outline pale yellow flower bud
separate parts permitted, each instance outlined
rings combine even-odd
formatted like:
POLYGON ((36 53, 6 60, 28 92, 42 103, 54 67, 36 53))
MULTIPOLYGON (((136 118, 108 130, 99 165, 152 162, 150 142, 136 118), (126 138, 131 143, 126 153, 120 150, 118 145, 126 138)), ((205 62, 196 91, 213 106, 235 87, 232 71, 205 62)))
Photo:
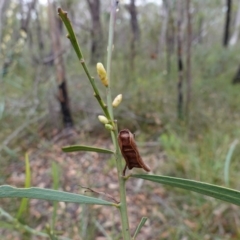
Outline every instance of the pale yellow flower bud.
POLYGON ((105 116, 101 115, 99 115, 98 118, 101 123, 106 124, 109 122, 107 118, 105 116))
POLYGON ((112 131, 113 130, 113 126, 110 124, 105 124, 105 128, 112 131))
POLYGON ((120 94, 116 96, 112 103, 112 106, 115 107, 116 107, 121 103, 122 99, 122 94, 120 94))
POLYGON ((108 83, 107 74, 105 69, 102 63, 97 63, 96 69, 97 67, 97 72, 101 81, 105 87, 108 87, 108 83))

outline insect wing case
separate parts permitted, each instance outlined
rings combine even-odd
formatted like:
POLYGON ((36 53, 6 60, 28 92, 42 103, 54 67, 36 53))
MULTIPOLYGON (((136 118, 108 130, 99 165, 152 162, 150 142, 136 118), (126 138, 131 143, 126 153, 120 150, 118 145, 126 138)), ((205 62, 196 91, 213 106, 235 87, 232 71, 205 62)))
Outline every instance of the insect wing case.
POLYGON ((136 168, 142 168, 149 173, 150 169, 143 161, 140 155, 138 150, 134 139, 134 135, 127 129, 126 129, 119 131, 118 139, 119 145, 123 156, 129 169, 136 168))

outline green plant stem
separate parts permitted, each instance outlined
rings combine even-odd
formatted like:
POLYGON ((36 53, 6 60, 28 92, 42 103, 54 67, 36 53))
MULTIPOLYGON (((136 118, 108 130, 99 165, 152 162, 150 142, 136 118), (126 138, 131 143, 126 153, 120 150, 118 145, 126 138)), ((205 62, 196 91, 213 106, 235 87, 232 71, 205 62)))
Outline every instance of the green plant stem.
MULTIPOLYGON (((109 26, 108 42, 107 53, 107 70, 108 88, 106 89, 107 99, 107 107, 108 109, 112 120, 114 120, 114 117, 112 104, 111 85, 111 67, 112 57, 113 45, 114 31, 114 27, 115 21, 114 21, 116 14, 116 5, 115 0, 112 0, 111 3, 110 17, 109 26)), ((111 132, 111 135, 114 146, 116 151, 118 147, 117 140, 117 138, 115 137, 113 132, 111 132)), ((116 125, 115 128, 117 127, 116 125)))
MULTIPOLYGON (((105 114, 107 118, 113 122, 114 118, 112 107, 111 86, 111 73, 110 69, 111 65, 112 53, 114 26, 114 20, 116 12, 117 2, 113 0, 111 2, 111 11, 109 29, 108 51, 107 62, 107 76, 109 81, 107 91, 107 106, 103 101, 95 84, 94 79, 90 74, 88 69, 86 65, 81 51, 74 32, 70 21, 68 17, 66 12, 65 12, 60 8, 58 8, 58 13, 60 17, 65 25, 68 31, 68 35, 67 36, 70 40, 74 48, 78 58, 81 63, 84 70, 92 86, 94 91, 94 95, 99 103, 105 114)), ((121 161, 122 157, 117 141, 118 132, 117 128, 117 124, 115 124, 114 129, 111 133, 112 138, 115 148, 116 165, 117 167, 119 184, 120 192, 120 203, 118 206, 120 212, 122 225, 122 232, 124 240, 131 240, 131 235, 130 235, 128 215, 127 211, 126 192, 125 184, 126 180, 122 175, 122 166, 121 161)))
MULTIPOLYGON (((30 168, 29 157, 27 153, 25 155, 25 186, 23 187, 27 188, 31 187, 31 170, 30 168)), ((27 212, 29 199, 25 198, 22 198, 20 206, 18 210, 18 212, 16 217, 18 220, 22 217, 23 213, 26 213, 27 212)))
POLYGON ((115 0, 112 0, 111 3, 110 17, 109 26, 108 42, 107 53, 107 76, 108 80, 107 97, 107 103, 108 109, 110 113, 111 118, 113 119, 113 110, 112 105, 111 86, 111 69, 112 53, 113 47, 114 29, 114 25, 115 21, 114 21, 116 14, 116 5, 115 0))
MULTIPOLYGON (((110 114, 112 120, 114 120, 114 117, 112 104, 111 85, 111 68, 112 56, 113 46, 114 30, 115 20, 114 22, 116 15, 116 6, 117 8, 116 2, 115 0, 111 0, 110 18, 109 25, 108 43, 107 52, 107 70, 108 88, 106 89, 107 99, 107 107, 110 114)), ((115 137, 113 132, 111 132, 111 137, 116 151, 118 147, 117 141, 117 137, 115 137)), ((116 125, 115 128, 117 127, 116 125)))
POLYGON ((47 237, 48 239, 49 235, 47 233, 41 232, 31 228, 29 226, 21 224, 17 219, 13 217, 8 213, 1 208, 0 209, 0 216, 3 216, 4 217, 9 221, 14 223, 15 228, 23 230, 24 232, 28 232, 32 234, 44 237, 47 237))
MULTIPOLYGON (((13 217, 7 212, 1 208, 0 209, 0 216, 1 216, 5 218, 12 223, 13 223, 15 228, 19 230, 19 229, 23 231, 23 232, 27 232, 34 235, 48 238, 49 240, 49 234, 48 234, 44 232, 38 231, 30 227, 19 222, 18 219, 17 219, 13 217)), ((58 239, 63 240, 70 240, 70 239, 66 237, 58 236, 58 239)))
MULTIPOLYGON (((52 170, 53 188, 54 190, 58 190, 59 186, 59 178, 60 174, 58 165, 54 162, 52 162, 52 166, 51 170, 52 170)), ((54 232, 57 215, 57 212, 58 202, 54 201, 53 204, 52 223, 51 221, 51 230, 54 232)))
POLYGON ((130 240, 131 238, 129 226, 128 214, 126 198, 126 189, 125 185, 126 181, 122 176, 121 153, 118 153, 118 150, 116 153, 116 159, 118 174, 119 187, 120 195, 120 204, 119 209, 121 217, 122 227, 122 231, 123 239, 126 240, 130 240))
MULTIPOLYGON (((131 240, 131 238, 129 226, 128 214, 126 196, 126 189, 125 185, 128 178, 126 178, 123 176, 122 175, 123 170, 121 161, 122 157, 120 149, 118 145, 116 145, 116 150, 115 154, 116 164, 118 175, 119 188, 120 196, 120 203, 118 206, 119 211, 121 216, 122 227, 122 231, 123 239, 126 240, 131 240)), ((113 141, 116 142, 117 142, 118 131, 117 124, 115 124, 115 129, 116 130, 112 131, 113 141)))
MULTIPOLYGON (((117 124, 116 122, 114 130, 111 132, 112 140, 113 142, 115 147, 115 151, 116 165, 118 173, 119 188, 120 196, 120 200, 119 209, 121 217, 122 227, 122 231, 123 239, 126 240, 130 240, 131 238, 129 226, 128 213, 127 209, 126 194, 126 190, 125 183, 126 185, 126 180, 122 175, 123 168, 122 167, 122 157, 120 149, 117 143, 118 133, 117 124)), ((112 0, 111 3, 110 17, 109 28, 108 48, 107 61, 107 76, 108 80, 107 97, 107 106, 112 120, 114 120, 113 110, 112 106, 111 85, 111 65, 112 57, 113 43, 114 31, 114 27, 116 12, 117 2, 114 0, 112 0)))
POLYGON ((70 40, 76 53, 79 60, 91 84, 94 91, 94 95, 102 109, 108 119, 111 119, 111 117, 108 110, 106 105, 102 99, 98 90, 95 84, 95 80, 94 79, 90 74, 85 62, 84 58, 78 43, 74 32, 70 21, 67 15, 67 12, 64 11, 60 8, 58 8, 58 13, 60 17, 65 25, 68 31, 68 35, 67 36, 70 40))

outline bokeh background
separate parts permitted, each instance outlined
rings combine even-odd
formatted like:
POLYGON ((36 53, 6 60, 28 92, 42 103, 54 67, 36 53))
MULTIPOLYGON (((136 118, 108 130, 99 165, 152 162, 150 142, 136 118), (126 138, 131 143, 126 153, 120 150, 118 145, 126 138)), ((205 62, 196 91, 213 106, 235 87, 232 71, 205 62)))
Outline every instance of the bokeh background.
MULTIPOLYGON (((191 179, 234 188, 239 190, 240 152, 240 47, 239 35, 240 27, 240 2, 236 0, 157 0, 153 1, 137 0, 126 1, 122 0, 118 2, 115 24, 115 31, 111 79, 113 96, 123 93, 123 103, 114 111, 120 129, 127 128, 134 132, 139 149, 144 160, 151 168, 154 173, 191 179)), ((118 197, 116 173, 113 160, 108 156, 88 153, 62 154, 61 147, 71 144, 79 144, 113 148, 108 132, 98 120, 97 116, 102 113, 93 95, 93 91, 70 43, 66 36, 67 32, 57 15, 57 8, 61 7, 67 11, 91 74, 95 79, 102 95, 105 96, 105 90, 98 78, 95 67, 97 62, 106 63, 110 0, 68 0, 64 1, 22 0, 0 0, 0 167, 0 183, 23 187, 25 179, 24 155, 28 151, 32 175, 31 182, 32 186, 53 187, 53 179, 57 180, 58 189, 79 193, 83 191, 80 185, 97 189, 118 197), (68 94, 62 95, 62 91, 68 94)), ((134 180, 130 180, 127 186, 131 229, 132 233, 143 215, 149 218, 138 239, 179 239, 183 240, 198 239, 240 239, 240 212, 238 207, 207 197, 181 190, 134 180)), ((119 233, 120 221, 117 213, 108 208, 90 207, 60 203, 58 206, 55 229, 58 234, 73 239, 122 239, 119 233)), ((31 200, 27 212, 18 220, 34 229, 45 230, 48 223, 50 226, 53 212, 53 203, 31 200)), ((20 230, 16 225, 0 213, 0 227, 1 239, 46 239, 20 230)), ((19 209, 20 199, 1 199, 0 203, 2 208, 14 217, 19 209)))

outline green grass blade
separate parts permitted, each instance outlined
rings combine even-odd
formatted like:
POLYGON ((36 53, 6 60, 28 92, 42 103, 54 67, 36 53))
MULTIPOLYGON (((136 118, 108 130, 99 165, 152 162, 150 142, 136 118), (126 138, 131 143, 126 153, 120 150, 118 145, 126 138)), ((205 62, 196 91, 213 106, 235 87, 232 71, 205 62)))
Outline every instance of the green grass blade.
POLYGON ((5 107, 5 101, 1 102, 0 103, 0 121, 2 118, 4 113, 5 107))
POLYGON ((233 153, 235 148, 238 143, 238 140, 236 140, 231 143, 233 144, 231 144, 226 157, 224 168, 224 181, 227 186, 229 186, 229 169, 233 153))
POLYGON ((191 180, 179 178, 164 176, 156 175, 134 174, 135 175, 131 175, 131 177, 144 179, 147 180, 154 182, 168 185, 188 190, 212 197, 218 199, 231 203, 235 204, 240 206, 240 191, 235 190, 228 188, 223 187, 202 182, 191 180))
POLYGON ((115 206, 115 204, 104 200, 92 197, 90 197, 78 194, 71 193, 49 189, 40 188, 34 187, 26 189, 22 188, 17 188, 7 185, 3 185, 1 186, 0 187, 0 198, 11 198, 15 197, 37 199, 62 202, 68 202, 84 204, 93 204, 102 205, 115 206))
POLYGON ((71 152, 82 151, 97 152, 101 153, 114 154, 114 152, 110 150, 101 148, 87 146, 81 145, 74 145, 72 146, 67 146, 62 148, 63 151, 66 152, 71 152))
POLYGON ((142 217, 142 218, 134 234, 133 239, 134 240, 137 236, 143 226, 147 220, 149 218, 145 217, 142 217))
POLYGON ((54 162, 52 162, 52 169, 51 167, 52 173, 53 185, 53 189, 56 190, 59 188, 59 177, 60 173, 59 166, 54 162))
POLYGON ((53 240, 58 240, 58 237, 54 234, 54 230, 50 228, 51 227, 47 225, 46 227, 46 231, 49 236, 50 239, 53 240))
MULTIPOLYGON (((31 185, 31 170, 30 168, 29 157, 27 153, 25 155, 25 188, 29 188, 31 185)), ((26 212, 29 200, 30 199, 24 198, 21 201, 21 202, 16 218, 19 219, 20 219, 20 218, 24 212, 26 212)))
MULTIPOLYGON (((53 188, 54 190, 58 190, 59 186, 59 166, 54 162, 52 162, 52 174, 53 184, 53 188)), ((55 224, 56 223, 57 209, 58 203, 55 201, 54 200, 53 207, 53 211, 52 218, 51 229, 54 230, 55 224)))

